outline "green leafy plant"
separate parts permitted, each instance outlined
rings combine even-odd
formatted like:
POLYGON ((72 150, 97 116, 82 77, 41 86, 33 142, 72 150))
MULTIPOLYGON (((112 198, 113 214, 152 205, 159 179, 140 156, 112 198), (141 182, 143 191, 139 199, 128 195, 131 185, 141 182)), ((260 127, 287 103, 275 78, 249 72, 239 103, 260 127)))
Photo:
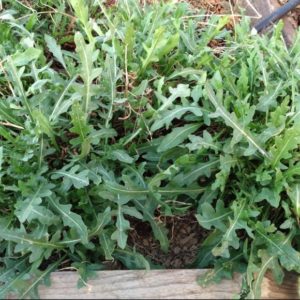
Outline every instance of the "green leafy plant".
POLYGON ((150 269, 153 265, 150 259, 137 252, 128 241, 133 222, 148 222, 164 253, 170 248, 168 229, 158 220, 157 215, 174 216, 187 213, 189 207, 193 210, 200 226, 208 232, 192 268, 212 268, 198 283, 204 285, 232 277, 234 272, 243 272, 249 298, 259 298, 262 278, 269 269, 278 283, 282 282, 285 270, 300 272, 299 218, 300 214, 300 145, 299 46, 300 34, 291 48, 287 48, 281 38, 281 24, 277 26, 272 36, 249 36, 249 22, 245 18, 236 26, 234 35, 224 27, 229 19, 213 16, 207 26, 198 26, 204 17, 196 16, 186 3, 161 3, 142 6, 135 0, 118 1, 118 5, 107 8, 101 1, 72 0, 68 1, 36 1, 30 6, 4 1, 0 16, 0 285, 0 298, 15 292, 21 298, 36 297, 38 284, 49 284, 49 274, 65 265, 77 269, 81 279, 78 284, 82 286, 95 271, 104 269, 103 261, 116 259, 129 269, 150 269), (210 47, 211 40, 222 41, 221 47, 210 47))

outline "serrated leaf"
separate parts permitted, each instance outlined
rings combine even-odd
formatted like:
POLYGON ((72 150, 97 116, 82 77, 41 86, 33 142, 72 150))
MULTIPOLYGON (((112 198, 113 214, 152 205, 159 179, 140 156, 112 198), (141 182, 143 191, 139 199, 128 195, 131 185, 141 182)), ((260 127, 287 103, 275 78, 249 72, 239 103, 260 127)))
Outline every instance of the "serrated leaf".
POLYGON ((92 83, 94 79, 100 75, 102 69, 94 69, 93 65, 94 61, 97 57, 97 52, 94 52, 94 44, 92 43, 86 44, 82 35, 80 32, 76 32, 74 39, 76 46, 76 51, 78 54, 80 59, 82 71, 80 75, 84 82, 84 99, 82 107, 85 114, 87 114, 90 110, 90 102, 92 94, 92 83))
POLYGON ((114 251, 115 247, 115 243, 112 239, 111 241, 109 234, 105 232, 104 232, 100 234, 99 239, 100 237, 100 242, 103 249, 105 255, 105 259, 108 260, 112 260, 114 259, 112 255, 114 251))
POLYGON ((164 137, 161 141, 161 143, 157 149, 158 152, 163 152, 168 150, 179 145, 185 140, 186 140, 188 136, 197 130, 200 126, 199 124, 190 124, 182 127, 178 127, 172 130, 172 132, 164 137))
POLYGON ((151 40, 151 44, 149 48, 145 43, 143 46, 147 53, 145 57, 141 59, 142 61, 141 74, 145 71, 149 64, 153 63, 154 62, 158 62, 160 58, 161 57, 169 52, 176 47, 179 41, 179 37, 177 33, 176 35, 168 38, 166 36, 166 31, 164 27, 160 27, 155 30, 155 32, 153 37, 151 40))
POLYGON ((41 133, 45 134, 50 138, 52 143, 57 147, 57 143, 56 143, 54 130, 53 130, 51 125, 47 117, 39 110, 34 110, 32 113, 32 115, 36 123, 36 125, 38 129, 41 133))
POLYGON ((157 112, 159 113, 165 110, 171 106, 172 106, 174 101, 178 98, 185 98, 190 96, 191 92, 191 91, 188 85, 184 84, 179 84, 174 88, 170 87, 169 90, 171 94, 168 98, 162 97, 157 91, 156 93, 157 97, 162 99, 162 105, 158 108, 157 112))
POLYGON ((115 129, 111 128, 103 128, 99 130, 96 130, 92 131, 88 137, 92 144, 95 145, 99 144, 99 143, 101 139, 105 139, 112 138, 117 136, 117 133, 115 129))
MULTIPOLYGON (((265 250, 259 250, 258 255, 259 259, 260 257, 262 262, 257 272, 255 280, 252 285, 251 289, 250 298, 253 299, 257 299, 261 298, 261 288, 262 282, 268 269, 271 269, 274 276, 274 272, 277 276, 278 279, 279 277, 279 281, 282 281, 284 274, 280 266, 276 257, 277 256, 272 256, 265 250)), ((282 282, 277 282, 280 283, 282 282)))
POLYGON ((293 270, 299 273, 300 269, 300 252, 299 252, 291 246, 291 244, 294 234, 293 232, 286 236, 285 234, 279 231, 275 233, 268 233, 262 223, 259 222, 256 226, 256 231, 258 234, 258 238, 262 240, 268 248, 268 252, 270 256, 274 256, 278 258, 282 266, 283 266, 289 271, 293 270))
POLYGON ((214 208, 211 204, 207 203, 202 204, 200 210, 201 213, 196 215, 196 217, 198 221, 201 226, 207 229, 211 229, 212 227, 220 229, 222 231, 226 231, 227 226, 226 222, 233 212, 229 208, 225 208, 224 205, 223 201, 219 200, 218 200, 216 204, 216 208, 214 208))
POLYGON ((174 119, 181 119, 181 118, 185 113, 189 112, 197 116, 202 116, 202 112, 201 108, 194 106, 175 106, 175 108, 171 110, 164 111, 161 115, 157 116, 156 119, 150 129, 153 132, 165 126, 168 130, 171 123, 174 119))
POLYGON ((66 71, 67 69, 64 59, 61 49, 60 45, 57 44, 56 40, 52 37, 46 34, 45 34, 44 38, 46 42, 48 48, 53 55, 57 60, 64 68, 66 71))
POLYGON ((74 100, 76 99, 75 97, 71 97, 70 99, 63 101, 65 96, 77 78, 77 76, 74 76, 67 84, 65 88, 56 102, 52 112, 48 119, 51 121, 55 121, 58 117, 61 114, 67 111, 68 108, 72 105, 74 100))
POLYGON ((89 126, 87 122, 87 118, 86 114, 79 103, 74 103, 72 107, 71 117, 73 126, 70 130, 72 132, 77 134, 78 136, 79 137, 71 140, 71 144, 75 146, 77 145, 81 145, 81 157, 87 156, 90 150, 90 141, 88 138, 88 134, 89 134, 91 130, 91 126, 89 126))
POLYGON ((289 159, 292 155, 291 156, 291 151, 297 149, 299 144, 300 144, 300 125, 296 125, 286 130, 283 136, 277 136, 275 139, 275 144, 272 148, 271 150, 272 156, 272 167, 278 167, 282 159, 289 159))
POLYGON ((118 205, 117 216, 117 220, 116 225, 117 229, 111 236, 112 239, 117 241, 118 245, 121 249, 125 249, 125 248, 127 244, 127 240, 128 236, 127 232, 130 228, 130 224, 129 221, 124 218, 121 205, 118 205))
POLYGON ((68 191, 73 185, 76 189, 80 189, 84 187, 89 185, 89 177, 88 179, 89 170, 85 170, 79 171, 80 169, 80 165, 76 165, 71 168, 71 169, 67 170, 69 166, 67 166, 62 169, 58 171, 55 171, 53 175, 50 177, 53 179, 63 178, 63 190, 68 191))
POLYGON ((199 179, 200 175, 201 176, 211 177, 210 176, 213 170, 217 167, 220 162, 219 159, 213 159, 207 162, 197 164, 191 168, 188 172, 183 172, 177 175, 174 179, 175 182, 182 185, 184 184, 189 185, 195 181, 199 179))
POLYGON ((75 229, 79 236, 83 244, 87 244, 88 242, 88 232, 87 227, 84 223, 80 215, 77 214, 71 211, 72 205, 68 204, 64 205, 60 204, 59 200, 53 197, 48 197, 49 202, 57 212, 61 215, 64 225, 75 229))
POLYGON ((235 115, 233 114, 229 114, 224 107, 217 98, 211 86, 207 82, 206 86, 206 90, 209 98, 213 105, 215 106, 217 115, 223 118, 226 124, 231 127, 244 137, 249 143, 264 156, 269 157, 268 153, 263 149, 249 131, 248 131, 241 126, 238 122, 235 115))
POLYGON ((214 149, 212 150, 217 151, 220 149, 216 142, 213 139, 213 138, 209 132, 205 130, 204 132, 203 130, 203 137, 192 135, 189 136, 189 139, 191 143, 187 143, 186 146, 190 151, 200 150, 204 148, 205 149, 214 149))
POLYGON ((276 208, 279 206, 280 200, 280 190, 277 189, 279 188, 274 187, 270 189, 271 188, 265 188, 265 186, 257 196, 256 195, 255 202, 259 202, 263 200, 266 200, 271 205, 276 208))
POLYGON ((246 205, 246 202, 243 198, 242 200, 238 202, 236 201, 233 203, 232 208, 234 212, 234 217, 232 218, 229 217, 229 224, 228 224, 221 241, 221 245, 220 246, 216 246, 212 251, 213 255, 217 256, 221 256, 227 258, 231 257, 230 256, 229 247, 236 249, 240 247, 239 239, 237 235, 236 230, 240 229, 244 229, 251 234, 251 230, 248 226, 247 223, 248 222, 243 220, 243 215, 245 214, 244 209, 246 205))
POLYGON ((184 68, 180 70, 177 70, 174 72, 168 77, 167 76, 167 80, 171 80, 175 78, 180 77, 187 78, 188 76, 195 75, 202 75, 203 73, 203 71, 202 70, 198 70, 193 68, 184 68))
POLYGON ((53 189, 54 185, 43 182, 37 185, 35 190, 24 199, 18 201, 15 206, 16 208, 15 215, 17 216, 21 223, 24 223, 26 220, 30 222, 35 219, 37 219, 43 224, 47 224, 49 225, 54 222, 55 218, 52 212, 45 207, 41 206, 42 198, 48 197, 52 195, 51 189, 53 189))
POLYGON ((135 159, 130 156, 128 154, 125 150, 113 150, 111 154, 113 159, 122 162, 129 164, 133 163, 135 159))
POLYGON ((119 249, 115 251, 114 256, 115 257, 123 263, 128 269, 133 270, 140 270, 138 269, 145 270, 150 270, 150 265, 146 258, 142 255, 142 254, 126 250, 119 250, 119 249))
POLYGON ((26 65, 28 65, 31 61, 36 60, 38 59, 42 52, 40 49, 33 48, 29 48, 24 51, 25 52, 20 53, 16 53, 16 54, 12 56, 12 60, 15 66, 18 67, 26 65))

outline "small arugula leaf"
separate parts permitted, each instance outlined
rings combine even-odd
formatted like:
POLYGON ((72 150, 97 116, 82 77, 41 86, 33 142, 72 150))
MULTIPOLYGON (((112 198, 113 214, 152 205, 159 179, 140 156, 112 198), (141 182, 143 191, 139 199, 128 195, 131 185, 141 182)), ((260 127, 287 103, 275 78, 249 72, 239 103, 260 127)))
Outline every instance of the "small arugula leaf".
POLYGON ((129 250, 125 249, 126 250, 119 250, 119 249, 115 251, 114 256, 116 258, 122 262, 128 269, 133 270, 150 270, 150 264, 146 258, 141 254, 134 251, 129 250))
POLYGON ((20 183, 23 190, 23 194, 26 198, 18 201, 15 205, 16 209, 15 213, 22 224, 26 221, 32 222, 32 220, 37 219, 43 224, 49 224, 55 223, 55 217, 51 211, 45 207, 41 205, 43 198, 48 197, 52 195, 52 189, 56 186, 43 181, 36 185, 33 181, 29 182, 29 186, 23 185, 20 183))
POLYGON ((91 125, 90 127, 87 123, 87 119, 86 115, 82 109, 81 105, 78 103, 74 103, 72 107, 71 117, 72 119, 72 123, 73 127, 69 130, 73 133, 77 134, 79 138, 75 138, 71 140, 71 144, 75 146, 80 145, 81 145, 81 157, 87 156, 90 150, 90 141, 87 137, 91 130, 91 125))
POLYGON ((34 110, 32 113, 34 119, 37 127, 40 132, 47 135, 51 140, 52 144, 58 147, 55 138, 55 134, 53 129, 48 119, 42 112, 38 110, 34 110))
POLYGON ((46 34, 45 34, 44 38, 48 48, 53 55, 57 60, 64 68, 67 72, 67 68, 64 59, 61 49, 60 45, 57 44, 56 40, 52 37, 46 34))
POLYGON ((200 126, 199 124, 190 124, 182 127, 178 127, 172 130, 172 132, 164 137, 161 142, 160 146, 157 149, 158 152, 163 152, 179 145, 185 140, 186 140, 189 135, 197 130, 200 126))
POLYGON ((207 229, 211 229, 212 227, 217 228, 222 231, 226 231, 227 223, 228 219, 232 214, 232 213, 231 209, 225 208, 224 205, 223 201, 219 200, 218 199, 215 210, 211 204, 207 203, 202 204, 200 210, 201 213, 196 215, 196 217, 198 221, 201 226, 207 229))
POLYGON ((16 54, 12 56, 12 60, 15 66, 18 67, 26 65, 30 63, 30 62, 38 59, 42 52, 40 49, 33 48, 29 48, 24 51, 25 52, 20 53, 16 53, 16 54))
POLYGON ((67 111, 68 109, 73 103, 76 98, 78 98, 78 96, 77 94, 73 94, 73 95, 70 99, 63 101, 67 93, 71 88, 77 78, 77 76, 74 76, 66 85, 63 91, 59 97, 55 104, 52 112, 48 119, 51 121, 56 121, 58 117, 59 116, 63 113, 67 111))
POLYGON ((246 138, 250 145, 254 147, 254 149, 258 150, 263 156, 267 157, 269 156, 267 152, 262 148, 250 132, 244 129, 238 122, 236 117, 233 113, 229 114, 225 108, 220 102, 217 98, 210 84, 206 83, 206 90, 209 98, 213 105, 215 106, 216 110, 215 114, 212 116, 219 116, 223 118, 226 124, 234 129, 234 131, 246 138))
POLYGON ((66 166, 60 170, 54 172, 52 176, 51 177, 52 179, 56 179, 63 178, 63 187, 62 185, 63 190, 68 191, 73 185, 76 189, 80 189, 86 186, 88 186, 89 182, 89 177, 88 179, 89 171, 90 170, 84 170, 80 171, 80 165, 76 165, 71 168, 68 167, 70 166, 66 166))
POLYGON ((215 190, 219 188, 222 192, 225 190, 226 184, 231 172, 231 170, 238 162, 238 160, 229 155, 224 155, 226 156, 220 155, 220 170, 216 175, 216 179, 214 183, 212 185, 212 190, 215 190))
POLYGON ((192 151, 204 149, 212 149, 215 151, 221 150, 209 132, 205 130, 204 132, 203 130, 203 137, 192 135, 189 136, 190 143, 187 143, 186 146, 190 151, 192 151))
POLYGON ((130 157, 127 152, 123 150, 115 150, 111 152, 112 159, 117 160, 121 162, 127 163, 128 164, 132 164, 134 162, 134 158, 130 157))
POLYGON ((167 54, 177 46, 179 41, 179 35, 177 34, 173 36, 169 37, 166 36, 166 30, 164 27, 160 27, 156 29, 153 37, 151 37, 151 44, 149 48, 146 44, 142 44, 146 52, 146 54, 145 58, 142 58, 141 74, 143 74, 146 69, 148 65, 154 62, 158 62, 159 60, 162 56, 167 54))
POLYGON ((84 223, 80 215, 77 214, 71 211, 71 209, 72 205, 68 204, 64 205, 60 203, 58 199, 54 197, 49 197, 48 200, 49 202, 56 211, 61 215, 64 225, 75 229, 83 244, 87 244, 88 242, 88 232, 87 227, 84 223))
POLYGON ((128 220, 125 219, 123 215, 122 207, 119 203, 117 213, 117 220, 116 225, 117 229, 115 231, 111 236, 112 240, 116 240, 118 244, 118 245, 121 249, 125 249, 125 248, 127 244, 127 240, 128 236, 127 232, 130 228, 130 224, 128 220))
POLYGON ((81 75, 80 75, 84 82, 84 99, 82 107, 85 114, 87 115, 90 111, 90 102, 92 94, 92 84, 94 79, 98 77, 101 73, 103 69, 97 68, 95 69, 93 66, 94 61, 96 60, 99 52, 94 50, 94 43, 86 44, 84 40, 83 36, 80 32, 76 32, 74 39, 76 46, 76 50, 79 56, 81 64, 82 70, 81 75))
POLYGON ((222 238, 220 246, 216 246, 212 251, 213 255, 228 258, 230 257, 229 247, 231 247, 238 250, 240 246, 240 242, 236 232, 236 230, 240 229, 244 229, 252 238, 253 236, 251 228, 247 224, 249 216, 245 209, 246 203, 245 199, 241 199, 240 202, 235 201, 232 205, 232 209, 234 213, 233 218, 229 218, 229 222, 222 238))
POLYGON ((292 157, 291 151, 297 149, 299 144, 300 144, 300 125, 296 125, 286 130, 283 136, 277 136, 275 139, 275 144, 272 148, 271 150, 272 156, 272 167, 278 167, 279 164, 282 159, 288 159, 292 157))
POLYGON ((254 200, 257 202, 261 202, 259 201, 265 200, 269 202, 269 204, 276 208, 279 206, 280 202, 280 187, 278 188, 279 187, 266 188, 264 187, 254 200))
POLYGON ((162 112, 169 108, 169 107, 173 105, 173 103, 177 98, 181 98, 181 99, 189 97, 191 93, 191 91, 188 85, 184 84, 178 84, 177 87, 173 88, 171 87, 170 86, 169 91, 171 95, 167 98, 163 96, 162 95, 161 93, 157 92, 155 93, 159 100, 160 99, 162 103, 162 104, 157 110, 158 113, 162 112))
POLYGON ((182 116, 188 112, 189 112, 197 116, 202 116, 202 112, 200 108, 195 106, 175 106, 175 108, 171 110, 164 111, 162 114, 157 117, 150 129, 153 132, 165 126, 168 130, 171 123, 174 119, 181 119, 182 116))
POLYGON ((202 163, 199 163, 190 168, 189 167, 189 171, 179 173, 174 179, 175 182, 182 185, 189 185, 198 180, 200 176, 203 176, 210 177, 212 173, 218 165, 219 165, 220 161, 219 159, 211 159, 210 161, 202 163))
POLYGON ((100 239, 101 247, 102 245, 105 256, 105 259, 108 260, 112 260, 114 259, 112 255, 115 249, 115 243, 112 239, 111 241, 110 235, 106 232, 102 232, 99 237, 100 239))

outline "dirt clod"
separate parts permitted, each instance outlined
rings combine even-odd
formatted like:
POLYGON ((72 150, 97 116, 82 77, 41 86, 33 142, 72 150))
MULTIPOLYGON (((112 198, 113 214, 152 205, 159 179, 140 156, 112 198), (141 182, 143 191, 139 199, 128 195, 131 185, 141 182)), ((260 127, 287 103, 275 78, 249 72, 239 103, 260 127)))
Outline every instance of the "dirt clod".
POLYGON ((154 239, 150 225, 145 222, 140 222, 132 223, 133 230, 131 232, 129 236, 129 243, 136 248, 137 251, 149 259, 154 263, 171 269, 184 268, 193 263, 195 259, 202 242, 206 236, 206 231, 200 227, 192 212, 184 216, 160 217, 160 221, 163 222, 168 230, 168 236, 170 243, 169 250, 166 254, 161 250, 159 242, 154 239))

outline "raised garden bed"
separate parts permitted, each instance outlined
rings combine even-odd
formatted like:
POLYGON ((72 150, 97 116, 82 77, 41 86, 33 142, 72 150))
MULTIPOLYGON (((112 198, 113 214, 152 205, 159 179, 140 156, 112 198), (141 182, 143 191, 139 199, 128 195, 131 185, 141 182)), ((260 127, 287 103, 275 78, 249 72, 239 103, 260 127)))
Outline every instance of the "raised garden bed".
MULTIPOLYGON (((40 286, 39 291, 40 297, 43 299, 141 299, 232 299, 240 294, 242 286, 242 279, 240 275, 236 274, 233 279, 223 281, 217 284, 213 284, 206 287, 201 287, 197 282, 198 278, 210 270, 166 270, 136 271, 127 271, 104 271, 98 272, 96 278, 92 279, 87 282, 86 286, 78 290, 77 284, 80 279, 76 272, 55 272, 51 274, 51 287, 40 286)), ((261 299, 299 299, 298 286, 298 276, 294 274, 288 274, 283 282, 280 286, 275 283, 270 274, 267 274, 262 283, 262 287, 261 299)))

